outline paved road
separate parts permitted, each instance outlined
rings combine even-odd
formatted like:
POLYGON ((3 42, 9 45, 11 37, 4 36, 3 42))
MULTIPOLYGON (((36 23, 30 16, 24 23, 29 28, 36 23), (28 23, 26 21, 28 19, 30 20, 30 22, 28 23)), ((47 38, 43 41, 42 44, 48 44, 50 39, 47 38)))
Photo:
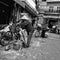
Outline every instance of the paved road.
MULTIPOLYGON (((50 32, 48 38, 34 38, 34 37, 32 38, 31 47, 25 49, 22 49, 22 51, 19 52, 15 52, 14 55, 13 59, 11 58, 13 55, 11 57, 8 56, 8 54, 6 55, 8 59, 4 58, 4 60, 60 60, 60 35, 52 34, 50 32), (15 56, 15 55, 17 55, 15 56), (16 57, 16 56, 18 56, 16 57), (16 58, 14 59, 14 58, 16 58), (9 57, 9 58, 8 57, 9 57)), ((1 56, 0 56, 0 60, 2 60, 1 56)))
POLYGON ((42 58, 41 60, 60 60, 60 35, 50 34, 48 38, 46 39, 45 40, 43 44, 40 40, 41 44, 40 48, 42 53, 43 53, 42 58))

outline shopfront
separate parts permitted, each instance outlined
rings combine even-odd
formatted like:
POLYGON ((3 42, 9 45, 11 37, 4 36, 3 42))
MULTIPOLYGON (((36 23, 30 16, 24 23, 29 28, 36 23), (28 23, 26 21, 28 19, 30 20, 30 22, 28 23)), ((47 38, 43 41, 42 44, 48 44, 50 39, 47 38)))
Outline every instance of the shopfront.
POLYGON ((10 0, 8 1, 9 0, 3 1, 5 0, 0 0, 0 24, 6 24, 7 23, 8 24, 11 13, 11 12, 13 8, 12 9, 13 6, 13 2, 14 4, 13 0, 11 2, 10 0), (8 20, 8 21, 7 22, 7 20, 8 20))
POLYGON ((4 1, 4 0, 2 0, 0 1, 0 24, 9 24, 9 21, 13 19, 13 20, 19 20, 21 17, 20 15, 21 13, 29 13, 27 15, 31 21, 33 18, 37 17, 37 11, 35 7, 35 3, 33 1, 34 5, 30 4, 30 1, 28 1, 28 3, 26 1, 15 0, 13 1, 13 0, 12 1, 8 1, 8 0, 4 1), (3 18, 3 17, 5 17, 3 18), (29 3, 29 4, 28 4, 29 3), (16 18, 16 19, 15 19, 16 18))
POLYGON ((53 25, 58 25, 59 17, 57 16, 44 16, 45 23, 48 24, 49 29, 50 27, 51 29, 53 25))

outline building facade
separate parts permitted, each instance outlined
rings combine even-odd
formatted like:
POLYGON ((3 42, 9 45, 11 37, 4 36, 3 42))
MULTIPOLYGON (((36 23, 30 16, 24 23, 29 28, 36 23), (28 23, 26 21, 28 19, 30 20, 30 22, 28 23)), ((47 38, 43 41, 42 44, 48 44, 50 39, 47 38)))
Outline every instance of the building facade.
POLYGON ((52 25, 56 25, 56 24, 60 26, 60 1, 59 0, 46 0, 46 1, 44 1, 45 5, 43 5, 43 0, 42 0, 42 4, 41 3, 39 9, 41 10, 40 13, 41 14, 41 11, 43 11, 42 15, 43 13, 44 23, 46 23, 46 24, 50 25, 51 23, 52 25), (41 6, 42 5, 42 6, 41 6))
POLYGON ((47 10, 45 15, 49 15, 47 17, 49 21, 50 24, 51 22, 53 26, 54 24, 59 26, 58 28, 60 28, 60 2, 59 0, 47 0, 47 6, 49 6, 49 10, 48 12, 47 10))
POLYGON ((13 0, 9 1, 11 0, 7 1, 9 0, 3 1, 5 0, 0 0, 0 13, 1 11, 0 16, 1 20, 0 24, 5 24, 10 22, 7 22, 13 19, 14 20, 19 20, 21 17, 21 13, 25 13, 27 17, 31 20, 33 20, 33 18, 37 17, 38 11, 37 11, 35 2, 33 0, 29 1, 31 0, 13 0), (4 18, 3 19, 3 17, 4 17, 4 18), (4 21, 6 22, 3 22, 4 21))

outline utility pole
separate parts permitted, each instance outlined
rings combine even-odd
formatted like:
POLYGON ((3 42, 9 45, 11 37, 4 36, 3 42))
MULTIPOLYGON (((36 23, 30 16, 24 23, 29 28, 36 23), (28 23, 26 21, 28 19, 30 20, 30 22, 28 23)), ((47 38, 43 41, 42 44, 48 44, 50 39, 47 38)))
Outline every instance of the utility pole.
POLYGON ((35 0, 36 6, 37 11, 39 8, 39 0, 35 0))

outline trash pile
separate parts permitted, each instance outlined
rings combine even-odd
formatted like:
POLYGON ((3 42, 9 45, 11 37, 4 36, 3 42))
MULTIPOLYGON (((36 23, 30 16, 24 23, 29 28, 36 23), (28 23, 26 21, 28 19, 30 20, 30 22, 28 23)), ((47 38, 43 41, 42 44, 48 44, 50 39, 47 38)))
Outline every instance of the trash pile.
POLYGON ((25 40, 26 38, 24 35, 24 30, 21 28, 19 28, 21 27, 15 24, 11 23, 4 28, 5 29, 0 30, 0 46, 5 47, 4 50, 7 51, 11 49, 18 50, 21 48, 22 48, 22 44, 25 43, 26 43, 27 40, 25 40))

